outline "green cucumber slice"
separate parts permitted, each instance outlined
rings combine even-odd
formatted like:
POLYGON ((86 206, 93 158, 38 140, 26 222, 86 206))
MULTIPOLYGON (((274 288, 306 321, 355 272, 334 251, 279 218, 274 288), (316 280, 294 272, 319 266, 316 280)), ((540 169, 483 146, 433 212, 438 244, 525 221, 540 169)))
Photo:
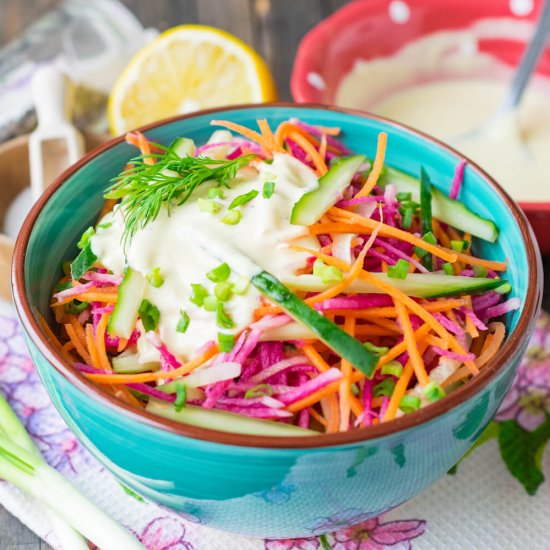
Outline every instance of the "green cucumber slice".
POLYGON ((127 350, 122 353, 112 358, 113 371, 119 374, 134 374, 159 370, 160 366, 160 363, 139 363, 139 355, 133 350, 127 350))
POLYGON ((318 435, 318 432, 289 424, 281 423, 271 420, 257 419, 234 413, 212 409, 206 409, 188 404, 177 413, 173 404, 158 400, 154 398, 150 398, 146 408, 148 412, 188 425, 227 432, 251 435, 278 436, 307 436, 318 435))
MULTIPOLYGON (((498 236, 498 228, 492 221, 481 217, 469 209, 462 203, 456 200, 450 198, 435 187, 432 187, 432 216, 460 230, 467 232, 477 237, 490 242, 495 242, 498 236)), ((380 183, 383 186, 390 184, 394 184, 398 192, 411 193, 413 200, 420 202, 420 184, 417 179, 395 169, 388 167, 386 174, 380 183)))
POLYGON ((189 138, 181 137, 177 138, 172 142, 170 147, 175 154, 181 158, 191 156, 193 155, 196 147, 194 141, 189 138))
MULTIPOLYGON (((389 278, 385 273, 370 273, 379 280, 389 283, 409 296, 423 298, 432 298, 480 293, 490 290, 510 290, 510 284, 506 281, 501 279, 454 276, 438 273, 409 273, 405 279, 389 278)), ((282 284, 295 291, 322 292, 330 288, 332 284, 323 282, 320 278, 313 275, 302 275, 283 278, 282 284)), ((379 292, 376 287, 365 281, 357 279, 347 289, 349 293, 365 294, 379 292)))
POLYGON ((365 161, 365 156, 361 155, 357 155, 349 157, 344 157, 335 162, 330 168, 327 173, 320 178, 318 188, 306 193, 295 203, 291 215, 291 223, 295 225, 310 225, 314 223, 331 207, 335 204, 343 192, 349 185, 353 177, 365 161))
POLYGON ((108 328, 109 335, 125 338, 129 338, 136 324, 138 316, 138 310, 142 301, 146 286, 146 279, 138 272, 128 267, 118 291, 118 300, 109 321, 108 328))
POLYGON ((348 334, 334 323, 312 308, 294 294, 290 290, 271 274, 264 271, 252 277, 251 283, 269 299, 281 307, 292 317, 309 328, 312 332, 337 354, 348 361, 357 369, 369 377, 373 375, 378 359, 376 355, 364 347, 359 341, 348 334))

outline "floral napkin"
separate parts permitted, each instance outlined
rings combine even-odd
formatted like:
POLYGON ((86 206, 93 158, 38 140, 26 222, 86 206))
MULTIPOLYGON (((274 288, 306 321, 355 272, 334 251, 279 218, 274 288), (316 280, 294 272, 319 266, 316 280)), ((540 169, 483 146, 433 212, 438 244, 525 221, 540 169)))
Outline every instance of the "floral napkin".
MULTIPOLYGON (((450 473, 417 498, 378 518, 365 521, 352 528, 343 528, 343 524, 353 522, 353 509, 344 516, 318 518, 326 526, 327 536, 267 541, 247 538, 214 530, 144 501, 124 488, 84 449, 57 413, 40 383, 29 356, 14 311, 10 305, 0 302, 0 392, 5 395, 48 461, 102 508, 133 532, 149 550, 333 550, 478 549, 548 549, 550 545, 550 487, 543 474, 550 469, 550 455, 543 452, 550 437, 550 316, 543 314, 514 384, 498 414, 474 448, 450 473)), ((54 548, 58 548, 55 534, 32 502, 7 483, 0 481, 0 503, 54 548)))

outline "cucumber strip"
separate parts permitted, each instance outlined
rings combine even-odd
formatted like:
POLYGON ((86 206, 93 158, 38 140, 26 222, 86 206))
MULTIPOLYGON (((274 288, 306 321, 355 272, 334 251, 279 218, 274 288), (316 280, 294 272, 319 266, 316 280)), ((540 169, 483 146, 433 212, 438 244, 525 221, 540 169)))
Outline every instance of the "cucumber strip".
MULTIPOLYGON (((450 198, 435 187, 432 187, 432 215, 436 218, 460 230, 468 232, 474 236, 490 242, 495 242, 498 236, 498 228, 492 221, 481 217, 469 209, 462 203, 456 200, 450 198)), ((398 192, 408 192, 412 194, 412 199, 420 203, 420 184, 418 180, 402 172, 392 168, 388 168, 385 176, 381 182, 382 186, 394 184, 398 192)))
POLYGON ((160 363, 139 363, 139 355, 133 351, 127 353, 126 351, 112 358, 113 371, 119 374, 134 374, 159 370, 160 366, 160 363))
POLYGON ((251 435, 278 436, 308 436, 319 435, 319 432, 298 427, 291 424, 280 423, 276 421, 252 418, 240 414, 188 405, 176 412, 174 405, 151 397, 145 409, 149 412, 188 425, 227 432, 251 435))
POLYGON ((316 336, 309 328, 297 322, 292 321, 285 325, 268 329, 265 330, 260 337, 260 341, 281 341, 314 339, 316 336))
POLYGON ((125 338, 129 338, 133 332, 138 316, 138 310, 142 301, 146 286, 146 280, 140 273, 128 267, 123 280, 118 290, 118 300, 108 324, 108 331, 110 335, 125 338))
MULTIPOLYGON (((423 274, 417 273, 409 273, 405 279, 389 278, 385 273, 370 273, 381 281, 389 283, 409 296, 423 298, 431 298, 451 296, 466 294, 475 294, 491 290, 504 290, 508 293, 512 286, 506 281, 501 279, 458 276, 451 276, 438 273, 423 274)), ((322 292, 334 286, 330 283, 324 283, 320 278, 313 275, 288 276, 281 282, 294 291, 322 292)), ((357 279, 347 289, 349 293, 365 294, 370 293, 379 293, 378 289, 365 281, 357 279)))
POLYGON ((377 355, 366 349, 359 341, 348 334, 334 323, 312 308, 294 294, 270 273, 263 271, 252 278, 251 283, 268 298, 296 320, 308 327, 312 332, 337 354, 348 361, 357 369, 369 377, 373 375, 378 359, 377 355))
POLYGON ((325 175, 320 178, 318 187, 316 189, 306 193, 295 203, 291 215, 291 223, 297 225, 310 225, 316 222, 328 209, 334 205, 341 196, 343 192, 350 184, 352 179, 361 166, 365 161, 365 156, 361 155, 341 158, 332 165, 325 175))
POLYGON ((185 157, 192 156, 194 153, 196 147, 194 141, 191 139, 183 137, 175 139, 172 143, 170 147, 175 154, 182 158, 185 157))

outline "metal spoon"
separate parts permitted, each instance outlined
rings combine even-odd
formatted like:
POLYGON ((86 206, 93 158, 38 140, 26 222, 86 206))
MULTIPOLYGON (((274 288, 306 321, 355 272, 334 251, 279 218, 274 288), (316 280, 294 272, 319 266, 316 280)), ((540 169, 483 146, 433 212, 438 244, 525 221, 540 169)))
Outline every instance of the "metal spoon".
POLYGON ((504 100, 495 115, 483 126, 467 132, 453 139, 453 143, 457 145, 467 139, 478 138, 483 134, 495 133, 501 127, 504 121, 514 115, 520 103, 527 85, 533 75, 546 45, 550 28, 550 0, 546 0, 539 15, 534 31, 515 73, 504 100))

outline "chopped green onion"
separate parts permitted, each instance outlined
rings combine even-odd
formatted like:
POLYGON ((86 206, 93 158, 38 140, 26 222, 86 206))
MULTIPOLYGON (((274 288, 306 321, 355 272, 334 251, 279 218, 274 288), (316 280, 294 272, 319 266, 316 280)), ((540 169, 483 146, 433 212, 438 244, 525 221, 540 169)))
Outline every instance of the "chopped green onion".
POLYGON ((454 251, 458 253, 462 253, 467 247, 468 243, 467 241, 460 241, 452 240, 450 241, 451 249, 454 251))
POLYGON ((404 413, 411 413, 419 409, 421 405, 421 401, 419 397, 411 395, 406 395, 402 397, 399 405, 399 409, 404 413))
POLYGON ((218 301, 216 297, 212 296, 208 296, 204 298, 203 304, 204 310, 210 312, 214 312, 217 310, 218 306, 218 301))
POLYGON ((223 207, 223 205, 219 203, 212 200, 208 200, 200 198, 198 198, 197 201, 199 209, 201 212, 213 214, 218 213, 223 207))
POLYGON ((191 284, 192 289, 192 293, 190 297, 190 302, 198 306, 198 307, 202 307, 205 299, 209 294, 207 290, 203 285, 199 284, 191 284))
POLYGON ((389 375, 397 377, 401 376, 403 370, 403 366, 397 361, 391 361, 381 367, 381 374, 385 375, 389 375))
POLYGON ((423 235, 422 240, 428 243, 433 245, 437 244, 437 240, 432 231, 429 231, 423 235))
POLYGON ((427 399, 432 402, 439 400, 445 396, 445 392, 442 387, 435 382, 431 381, 423 388, 423 392, 427 399))
POLYGON ((381 355, 382 355, 388 352, 389 348, 387 347, 383 347, 377 346, 368 341, 367 341, 363 343, 363 345, 366 349, 376 354, 381 355))
POLYGON ((82 235, 78 243, 77 242, 77 247, 81 250, 85 248, 88 244, 90 240, 91 237, 95 234, 95 230, 91 225, 82 235))
POLYGON ((407 229, 411 227, 413 215, 416 209, 409 204, 411 203, 407 203, 399 208, 402 218, 402 223, 403 227, 407 229))
POLYGON ((396 265, 392 266, 388 266, 387 275, 391 278, 402 279, 406 279, 409 271, 410 266, 409 262, 399 258, 396 265))
POLYGON ((373 397, 385 396, 390 397, 393 393, 396 383, 393 379, 387 378, 380 383, 373 387, 373 397))
POLYGON ((397 200, 401 202, 410 201, 411 201, 412 197, 412 193, 410 192, 398 192, 396 195, 397 200))
POLYGON ((221 222, 227 225, 237 225, 240 221, 242 216, 240 211, 234 210, 230 210, 222 217, 221 222))
POLYGON ((360 395, 360 391, 357 385, 355 383, 350 386, 351 393, 356 397, 360 395))
POLYGON ((442 266, 442 268, 446 275, 454 275, 454 271, 453 266, 451 263, 444 263, 442 266))
POLYGON ((70 302, 64 305, 64 309, 66 313, 77 315, 86 310, 90 306, 89 302, 81 302, 75 299, 70 302))
POLYGON ((220 187, 214 187, 209 189, 208 194, 208 199, 216 199, 214 198, 224 199, 224 193, 222 188, 220 187))
POLYGON ((233 199, 228 208, 231 210, 247 203, 252 200, 259 194, 257 190, 252 190, 244 194, 238 196, 233 199))
POLYGON ((234 328, 235 324, 233 320, 230 316, 225 310, 222 303, 218 303, 217 310, 217 315, 216 319, 217 325, 221 328, 229 329, 234 328))
POLYGON ((220 352, 231 352, 234 346, 235 342, 235 338, 232 334, 218 333, 218 344, 220 352))
POLYGON ((79 280, 89 269, 93 267, 97 260, 97 256, 93 252, 91 247, 91 243, 88 243, 81 251, 75 260, 71 264, 71 275, 74 280, 79 280))
POLYGON ((138 310, 138 313, 145 329, 148 332, 156 329, 160 316, 160 312, 156 306, 146 299, 143 299, 138 310))
POLYGON ((112 226, 112 222, 106 222, 108 223, 99 224, 97 227, 101 229, 106 229, 112 226))
POLYGON ((231 298, 233 292, 232 287, 233 287, 232 283, 225 282, 219 283, 215 285, 214 290, 214 294, 219 301, 224 302, 231 298))
POLYGON ((474 275, 477 277, 486 277, 488 273, 488 269, 485 267, 474 265, 473 267, 474 275))
POLYGON ((321 279, 323 283, 327 284, 341 282, 343 279, 343 274, 340 270, 333 266, 329 266, 325 264, 322 260, 318 259, 314 261, 313 270, 313 274, 321 279))
POLYGON ((164 279, 160 273, 160 269, 159 267, 155 267, 146 275, 146 279, 153 287, 157 288, 161 287, 164 283, 164 279))
POLYGON ((176 399, 174 405, 176 412, 180 412, 185 406, 187 397, 186 392, 186 385, 181 383, 176 385, 176 399))
POLYGON ((235 294, 242 295, 246 292, 250 284, 250 280, 247 278, 243 276, 238 275, 236 280, 233 284, 233 290, 235 294))
POLYGON ((229 277, 231 273, 231 270, 227 263, 224 262, 217 267, 207 273, 206 275, 208 279, 215 283, 225 282, 229 277))
POLYGON ((244 395, 245 398, 250 398, 268 396, 273 396, 273 390, 272 386, 268 384, 262 383, 248 390, 244 395))
POLYGON ((181 333, 185 333, 190 323, 190 319, 188 314, 183 310, 180 310, 180 318, 176 326, 176 331, 181 333))
POLYGON ((61 282, 56 285, 56 292, 60 292, 62 291, 73 287, 72 281, 64 281, 66 282, 61 282))
POLYGON ((268 199, 273 195, 275 188, 275 182, 271 181, 265 181, 263 185, 263 197, 267 199, 268 199))
MULTIPOLYGON (((435 237, 431 231, 422 236, 422 240, 430 244, 437 244, 437 241, 435 237)), ((429 252, 422 248, 418 247, 414 247, 415 252, 419 258, 423 258, 429 254, 429 252)), ((426 265, 427 269, 431 269, 431 266, 426 265)))

